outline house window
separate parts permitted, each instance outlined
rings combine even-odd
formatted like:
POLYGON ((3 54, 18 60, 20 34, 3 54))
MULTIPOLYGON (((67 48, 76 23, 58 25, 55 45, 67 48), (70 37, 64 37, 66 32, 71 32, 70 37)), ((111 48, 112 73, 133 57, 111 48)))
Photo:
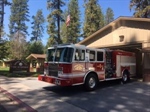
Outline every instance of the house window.
POLYGON ((119 41, 122 42, 124 41, 124 35, 120 35, 119 37, 119 41))
POLYGON ((32 67, 35 68, 36 68, 36 64, 37 64, 36 60, 33 60, 32 63, 32 67))

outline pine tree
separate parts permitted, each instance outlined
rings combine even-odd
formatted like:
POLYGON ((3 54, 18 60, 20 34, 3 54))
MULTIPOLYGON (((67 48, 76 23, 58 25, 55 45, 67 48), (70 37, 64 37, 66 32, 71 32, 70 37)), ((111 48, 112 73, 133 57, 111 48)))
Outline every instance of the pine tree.
POLYGON ((29 54, 33 53, 36 54, 43 54, 44 52, 44 47, 41 41, 35 41, 31 43, 30 42, 29 49, 29 54))
POLYGON ((26 25, 27 24, 25 23, 29 21, 28 17, 29 17, 28 13, 29 15, 28 3, 27 5, 28 1, 29 0, 13 0, 12 2, 11 9, 10 22, 9 27, 10 31, 10 35, 11 35, 17 32, 18 31, 20 31, 25 34, 28 34, 27 30, 28 26, 26 25))
POLYGON ((104 18, 103 14, 101 10, 101 8, 97 1, 98 0, 87 0, 87 2, 85 2, 85 20, 83 29, 84 33, 84 35, 83 33, 84 38, 92 34, 104 26, 104 18))
POLYGON ((0 60, 7 59, 9 54, 10 53, 8 49, 9 49, 9 42, 6 40, 2 40, 0 43, 0 60))
POLYGON ((64 0, 47 0, 47 9, 51 11, 47 18, 48 20, 48 24, 49 22, 48 27, 48 33, 50 36, 51 39, 51 35, 56 35, 52 37, 54 37, 54 38, 59 44, 63 42, 62 41, 60 35, 60 22, 64 21, 63 20, 62 16, 63 10, 62 12, 61 7, 62 7, 66 4, 62 1, 64 0), (49 32, 52 31, 51 28, 56 28, 52 30, 55 32, 49 32), (54 34, 51 34, 52 33, 54 34))
POLYGON ((133 9, 135 10, 134 15, 133 13, 134 17, 136 17, 149 18, 150 18, 150 0, 130 0, 130 10, 133 9))
POLYGON ((54 44, 55 44, 57 36, 56 35, 57 30, 56 32, 56 26, 54 21, 53 18, 49 18, 48 22, 50 23, 48 29, 47 27, 47 31, 50 36, 48 39, 47 43, 46 48, 53 45, 54 44))
POLYGON ((78 0, 72 0, 69 2, 68 9, 69 10, 65 10, 63 15, 63 19, 64 17, 66 20, 64 21, 68 21, 67 20, 67 16, 70 16, 70 21, 68 25, 66 23, 62 23, 61 28, 61 34, 63 43, 77 43, 79 39, 80 33, 80 25, 81 27, 79 17, 80 13, 79 9, 78 0))
POLYGON ((10 46, 11 58, 16 59, 21 59, 25 58, 24 56, 24 52, 26 52, 26 35, 28 34, 27 29, 28 28, 26 24, 29 20, 28 17, 29 17, 28 13, 29 15, 28 3, 27 5, 28 1, 29 0, 12 0, 11 9, 10 22, 9 26, 10 34, 10 41, 11 39, 10 46))
POLYGON ((22 31, 17 31, 13 36, 12 38, 11 36, 10 47, 10 58, 13 59, 24 59, 25 57, 24 58, 24 53, 25 53, 27 49, 26 48, 26 43, 27 45, 24 33, 20 32, 22 31))
POLYGON ((69 4, 69 9, 68 7, 69 11, 68 10, 70 17, 70 22, 68 26, 67 27, 67 37, 68 43, 77 43, 78 39, 79 41, 80 31, 80 26, 81 28, 80 21, 80 17, 79 19, 80 14, 78 2, 78 0, 71 0, 69 4))
POLYGON ((107 8, 105 18, 105 25, 106 25, 113 21, 114 19, 114 14, 112 9, 111 8, 107 8))
POLYGON ((9 5, 11 5, 11 3, 6 0, 0 0, 0 39, 2 37, 4 33, 3 28, 4 17, 5 11, 4 10, 4 6, 9 5))
POLYGON ((38 10, 35 16, 32 16, 33 22, 30 24, 34 25, 32 27, 33 30, 31 34, 32 34, 32 36, 30 40, 33 41, 37 41, 41 40, 42 36, 43 38, 44 28, 44 24, 45 20, 41 9, 39 10, 38 10))
MULTIPOLYGON (((62 43, 68 43, 69 42, 68 39, 67 27, 66 23, 61 23, 60 32, 62 43)), ((66 18, 68 15, 68 11, 66 9, 63 14, 63 18, 64 18, 68 19, 66 18)))

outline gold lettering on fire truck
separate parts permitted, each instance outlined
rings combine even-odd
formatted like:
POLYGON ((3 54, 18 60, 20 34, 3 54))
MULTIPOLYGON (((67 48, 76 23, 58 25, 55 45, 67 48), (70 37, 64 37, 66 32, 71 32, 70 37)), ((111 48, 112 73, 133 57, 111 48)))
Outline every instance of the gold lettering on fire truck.
POLYGON ((96 68, 102 68, 102 64, 100 64, 96 66, 98 67, 96 68))
POLYGON ((80 64, 76 64, 75 66, 74 64, 74 68, 73 66, 74 70, 80 71, 83 71, 84 66, 80 64))

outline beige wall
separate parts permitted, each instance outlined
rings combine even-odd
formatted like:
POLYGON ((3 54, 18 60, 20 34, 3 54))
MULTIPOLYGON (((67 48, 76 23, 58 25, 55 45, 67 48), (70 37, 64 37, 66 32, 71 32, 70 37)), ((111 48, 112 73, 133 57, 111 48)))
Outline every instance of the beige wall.
MULTIPOLYGON (((101 34, 97 35, 98 36, 96 41, 91 42, 88 46, 89 47, 97 47, 95 48, 103 47, 107 47, 120 46, 120 48, 122 48, 121 45, 128 45, 134 43, 132 44, 140 43, 141 47, 139 49, 147 47, 150 47, 150 29, 145 29, 135 28, 124 26, 122 26, 115 30, 110 33, 107 34, 102 37, 101 34), (120 42, 120 37, 118 37, 122 35, 124 35, 124 41, 120 42)), ((136 58, 137 58, 136 62, 137 64, 136 69, 136 73, 138 77, 142 77, 143 71, 143 69, 150 68, 150 57, 149 57, 146 55, 144 56, 143 65, 142 67, 142 55, 141 51, 135 48, 137 50, 133 51, 136 53, 136 58)))
MULTIPOLYGON (((150 47, 150 19, 142 18, 131 18, 121 17, 114 21, 109 24, 103 28, 96 32, 91 35, 79 43, 85 45, 89 47, 99 48, 103 48, 107 47, 116 49, 116 48, 128 50, 136 53, 136 68, 137 76, 140 77, 141 77, 144 72, 144 71, 142 70, 147 69, 150 71, 150 55, 146 53, 142 53, 143 49, 150 47), (123 37, 124 35, 124 40, 120 42, 120 37, 123 37), (133 47, 132 48, 132 49, 129 48, 133 47)), ((150 51, 149 52, 150 54, 150 51)))
POLYGON ((150 30, 146 29, 142 29, 132 28, 123 26, 119 28, 113 31, 113 32, 106 35, 101 38, 101 34, 97 35, 100 39, 98 39, 95 41, 89 44, 88 47, 99 47, 97 46, 101 47, 110 46, 122 45, 132 43, 141 43, 145 42, 146 43, 145 46, 147 46, 147 42, 150 42, 150 30), (121 43, 120 41, 120 37, 118 36, 124 36, 124 39, 121 43))

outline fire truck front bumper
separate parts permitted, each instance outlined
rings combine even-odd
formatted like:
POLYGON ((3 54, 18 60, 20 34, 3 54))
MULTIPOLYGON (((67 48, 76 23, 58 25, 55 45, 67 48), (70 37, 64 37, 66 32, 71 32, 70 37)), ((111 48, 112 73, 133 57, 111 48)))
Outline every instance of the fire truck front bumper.
POLYGON ((71 86, 72 84, 72 80, 70 79, 65 79, 53 77, 43 75, 39 75, 38 78, 38 80, 46 82, 57 85, 64 86, 71 86))

